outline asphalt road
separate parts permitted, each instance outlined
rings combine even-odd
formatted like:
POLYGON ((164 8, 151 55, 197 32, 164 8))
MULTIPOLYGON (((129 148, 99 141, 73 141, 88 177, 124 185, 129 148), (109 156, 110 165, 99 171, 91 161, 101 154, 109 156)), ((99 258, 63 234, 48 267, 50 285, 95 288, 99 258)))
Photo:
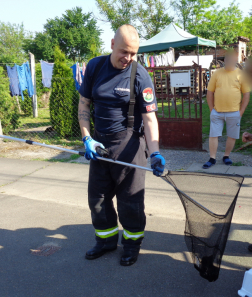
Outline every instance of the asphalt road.
POLYGON ((252 179, 247 177, 240 193, 233 219, 230 233, 218 281, 211 283, 202 278, 194 267, 184 241, 185 214, 181 203, 175 191, 164 181, 147 172, 146 185, 146 205, 147 223, 144 242, 137 263, 130 267, 123 267, 119 265, 122 248, 120 242, 117 250, 92 261, 85 260, 84 255, 86 250, 94 245, 94 232, 87 203, 87 186, 89 165, 81 164, 52 163, 48 162, 19 160, 0 158, 0 297, 65 296, 84 297, 135 297, 139 296, 152 297, 166 296, 179 297, 227 297, 238 296, 237 291, 241 288, 244 272, 252 266, 252 254, 247 251, 247 244, 252 241, 252 179), (53 254, 47 257, 35 255, 30 252, 45 244, 51 244, 61 248, 53 254))

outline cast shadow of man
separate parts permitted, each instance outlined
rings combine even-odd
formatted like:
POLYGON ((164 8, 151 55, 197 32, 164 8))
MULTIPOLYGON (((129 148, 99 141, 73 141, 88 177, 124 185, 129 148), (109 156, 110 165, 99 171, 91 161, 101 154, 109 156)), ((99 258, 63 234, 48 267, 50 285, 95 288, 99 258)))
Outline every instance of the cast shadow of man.
MULTIPOLYGON (((149 231, 145 231, 145 239, 142 246, 142 250, 137 263, 130 267, 121 267, 119 262, 123 247, 119 244, 117 251, 106 254, 102 257, 93 261, 84 260, 85 251, 91 247, 94 242, 94 234, 92 224, 79 225, 66 225, 53 230, 42 228, 36 228, 18 229, 13 231, 0 229, 0 277, 0 296, 109 296, 210 296, 237 296, 236 292, 241 286, 245 268, 240 265, 223 260, 223 266, 221 270, 219 280, 213 283, 208 282, 199 276, 199 273, 195 270, 188 254, 183 235, 149 231), (35 249, 46 243, 53 243, 62 248, 51 256, 45 257, 31 255, 31 249, 35 249)), ((249 257, 248 253, 244 247, 245 243, 229 240, 225 254, 235 256, 237 251, 239 256, 249 257)), ((232 229, 247 230, 248 226, 235 224, 232 229)))

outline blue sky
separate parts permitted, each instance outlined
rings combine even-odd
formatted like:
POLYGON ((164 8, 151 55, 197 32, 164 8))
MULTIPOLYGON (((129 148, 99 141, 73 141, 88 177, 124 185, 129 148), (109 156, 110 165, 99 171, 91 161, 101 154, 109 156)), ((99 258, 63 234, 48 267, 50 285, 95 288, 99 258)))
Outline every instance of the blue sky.
MULTIPOLYGON (((17 23, 18 24, 23 22, 25 29, 33 32, 36 31, 43 31, 43 24, 45 24, 47 19, 62 15, 66 10, 78 6, 82 7, 84 12, 94 12, 95 17, 99 18, 99 13, 94 0, 44 0, 40 1, 32 0, 0 0, 0 21, 5 22, 17 23)), ((113 37, 113 32, 110 27, 109 23, 105 23, 101 21, 98 21, 99 27, 103 29, 102 38, 104 45, 104 49, 108 51, 110 48, 110 41, 113 37)), ((249 5, 250 0, 241 0, 237 3, 240 3, 240 8, 243 12, 245 17, 248 13, 248 9, 249 11, 252 7, 252 1, 249 5)), ((232 0, 217 0, 217 4, 223 7, 227 7, 232 0)))

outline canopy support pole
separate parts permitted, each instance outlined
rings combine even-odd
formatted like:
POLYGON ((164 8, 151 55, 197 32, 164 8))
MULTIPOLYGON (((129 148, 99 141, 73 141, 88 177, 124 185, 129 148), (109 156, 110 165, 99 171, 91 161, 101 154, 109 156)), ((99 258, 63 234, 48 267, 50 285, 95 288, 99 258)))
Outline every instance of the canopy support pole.
POLYGON ((217 67, 217 45, 215 48, 215 64, 217 67))
POLYGON ((199 66, 199 44, 197 44, 197 63, 199 66))

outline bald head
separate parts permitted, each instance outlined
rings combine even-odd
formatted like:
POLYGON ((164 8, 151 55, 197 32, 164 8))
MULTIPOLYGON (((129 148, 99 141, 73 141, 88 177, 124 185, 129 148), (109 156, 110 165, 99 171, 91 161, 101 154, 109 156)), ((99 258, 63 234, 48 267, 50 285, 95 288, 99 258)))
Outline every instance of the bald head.
POLYGON ((113 51, 111 55, 111 61, 113 66, 118 69, 124 69, 130 65, 138 51, 139 47, 139 36, 137 31, 132 25, 126 24, 118 28, 116 32, 114 37, 111 42, 111 47, 113 51))
POLYGON ((130 42, 134 42, 139 43, 139 36, 137 31, 133 26, 128 24, 125 24, 118 28, 115 34, 114 39, 116 41, 120 41, 122 40, 130 42))

